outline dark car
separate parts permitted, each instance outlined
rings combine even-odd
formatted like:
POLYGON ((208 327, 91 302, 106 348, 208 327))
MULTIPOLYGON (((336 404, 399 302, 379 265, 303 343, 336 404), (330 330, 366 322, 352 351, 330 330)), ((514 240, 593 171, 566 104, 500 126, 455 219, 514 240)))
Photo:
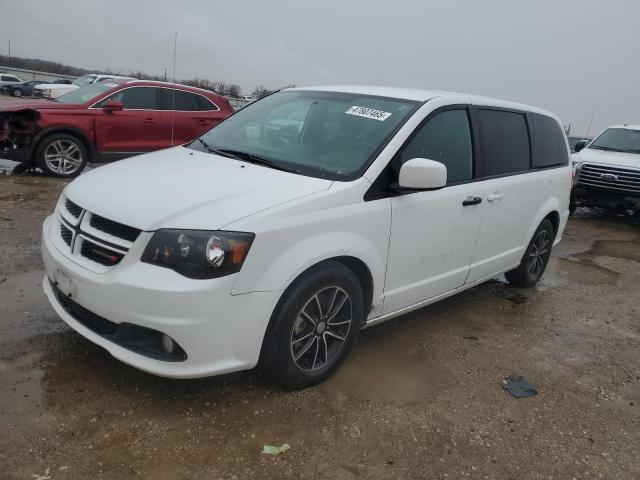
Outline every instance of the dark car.
POLYGON ((31 96, 35 85, 46 84, 51 82, 39 80, 32 80, 20 83, 12 84, 5 85, 3 88, 4 92, 8 94, 16 97, 27 96, 31 96))
POLYGON ((117 82, 109 80, 79 88, 52 100, 37 100, 0 108, 0 157, 22 162, 29 166, 38 166, 48 175, 58 177, 75 177, 83 170, 87 162, 107 162, 190 142, 216 125, 234 112, 225 98, 210 91, 166 82, 134 81, 117 82))
MULTIPOLYGON (((60 80, 56 80, 50 83, 54 84, 71 84, 73 83, 72 80, 64 79, 58 79, 60 80)), ((44 83, 46 83, 45 81, 44 83)))

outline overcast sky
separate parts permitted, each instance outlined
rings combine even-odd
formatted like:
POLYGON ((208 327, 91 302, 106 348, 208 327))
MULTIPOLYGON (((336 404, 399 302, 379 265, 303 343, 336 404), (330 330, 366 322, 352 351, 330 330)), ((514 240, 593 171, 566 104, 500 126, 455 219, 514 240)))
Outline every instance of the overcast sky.
POLYGON ((12 55, 52 60, 86 68, 142 71, 162 75, 166 66, 171 73, 174 32, 178 32, 177 78, 199 77, 239 84, 248 94, 257 83, 273 88, 292 83, 299 86, 322 84, 367 84, 401 86, 469 92, 524 102, 552 110, 577 134, 585 133, 595 107, 592 133, 612 123, 640 123, 640 0, 440 0, 323 0, 311 2, 288 0, 238 0, 221 2, 210 0, 101 0, 0 0, 0 51, 6 53, 8 37, 12 41, 12 55))

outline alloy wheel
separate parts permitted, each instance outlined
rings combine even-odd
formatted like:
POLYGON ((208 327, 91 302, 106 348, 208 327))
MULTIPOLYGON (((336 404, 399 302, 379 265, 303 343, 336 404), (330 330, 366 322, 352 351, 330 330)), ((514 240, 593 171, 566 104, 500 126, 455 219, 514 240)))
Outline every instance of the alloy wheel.
POLYGON ((529 255, 528 266, 528 272, 531 278, 535 278, 541 275, 545 265, 547 254, 548 256, 550 243, 548 232, 545 230, 541 230, 536 237, 534 241, 529 255))
POLYGON ((67 175, 74 173, 82 166, 83 156, 82 151, 76 143, 70 140, 56 140, 48 145, 44 152, 44 159, 47 166, 50 170, 56 173, 67 175))
POLYGON ((298 368, 307 371, 316 371, 326 366, 338 357, 352 327, 353 317, 351 298, 343 288, 332 286, 322 289, 311 296, 298 314, 292 329, 290 339, 290 350, 293 361, 298 368))

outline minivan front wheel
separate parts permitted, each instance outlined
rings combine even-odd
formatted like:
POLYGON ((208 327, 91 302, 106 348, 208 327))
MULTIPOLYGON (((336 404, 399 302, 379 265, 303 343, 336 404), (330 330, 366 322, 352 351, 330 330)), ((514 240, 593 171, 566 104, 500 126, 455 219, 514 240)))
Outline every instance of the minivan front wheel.
POLYGON ((364 315, 364 297, 361 285, 352 271, 340 263, 331 261, 324 264, 307 273, 285 292, 285 296, 274 314, 265 337, 260 365, 265 374, 278 383, 288 388, 299 389, 319 383, 332 374, 347 356, 358 334, 364 315))
POLYGON ((534 286, 538 282, 545 270, 550 257, 555 235, 553 226, 549 219, 544 219, 536 230, 524 254, 519 267, 505 274, 508 282, 516 286, 526 288, 534 286))

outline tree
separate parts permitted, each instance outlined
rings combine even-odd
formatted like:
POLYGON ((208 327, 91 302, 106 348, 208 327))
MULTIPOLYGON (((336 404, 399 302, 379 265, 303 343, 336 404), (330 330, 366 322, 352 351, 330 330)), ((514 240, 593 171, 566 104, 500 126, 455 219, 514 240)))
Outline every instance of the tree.
POLYGON ((257 98, 261 98, 272 93, 272 91, 268 89, 263 85, 260 85, 255 87, 251 95, 252 97, 257 98))
POLYGON ((226 95, 232 98, 239 98, 242 94, 240 86, 235 84, 231 84, 227 87, 226 91, 226 95))

